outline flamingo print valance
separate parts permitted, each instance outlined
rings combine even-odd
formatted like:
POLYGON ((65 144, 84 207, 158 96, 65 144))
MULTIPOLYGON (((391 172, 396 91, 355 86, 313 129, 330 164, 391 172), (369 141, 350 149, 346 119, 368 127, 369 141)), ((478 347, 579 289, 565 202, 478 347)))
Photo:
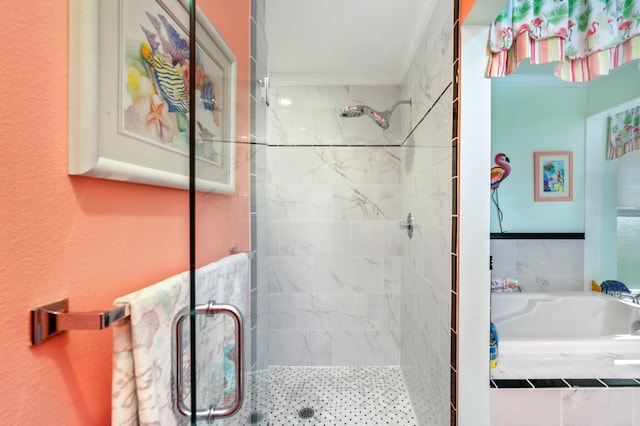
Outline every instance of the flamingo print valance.
POLYGON ((516 70, 519 62, 527 58, 534 64, 557 62, 555 75, 564 80, 574 82, 584 82, 601 75, 605 75, 622 64, 640 58, 640 0, 510 0, 491 26, 489 37, 490 58, 486 72, 486 77, 503 77, 516 70))
POLYGON ((640 149, 640 105, 616 114, 609 118, 609 137, 607 146, 608 156, 608 160, 616 159, 629 152, 640 149))

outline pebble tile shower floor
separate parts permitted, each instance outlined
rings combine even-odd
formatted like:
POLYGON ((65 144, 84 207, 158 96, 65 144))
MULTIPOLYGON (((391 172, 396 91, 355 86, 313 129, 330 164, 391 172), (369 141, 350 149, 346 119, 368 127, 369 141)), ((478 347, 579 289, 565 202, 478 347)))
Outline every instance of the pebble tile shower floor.
POLYGON ((264 389, 255 396, 249 395, 242 412, 232 421, 226 420, 225 425, 240 425, 255 424, 263 426, 315 425, 322 426, 375 425, 414 426, 418 424, 408 395, 400 368, 396 367, 271 367, 266 375, 255 375, 250 378, 249 389, 264 389))

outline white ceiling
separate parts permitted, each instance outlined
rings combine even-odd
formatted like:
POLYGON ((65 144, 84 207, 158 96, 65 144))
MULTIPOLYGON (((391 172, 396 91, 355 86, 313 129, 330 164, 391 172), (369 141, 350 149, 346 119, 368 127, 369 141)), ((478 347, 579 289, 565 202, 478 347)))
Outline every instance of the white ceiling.
POLYGON ((432 11, 435 0, 268 0, 266 4, 265 20, 266 36, 269 49, 269 71, 272 81, 283 83, 385 85, 399 84, 407 71, 432 11))

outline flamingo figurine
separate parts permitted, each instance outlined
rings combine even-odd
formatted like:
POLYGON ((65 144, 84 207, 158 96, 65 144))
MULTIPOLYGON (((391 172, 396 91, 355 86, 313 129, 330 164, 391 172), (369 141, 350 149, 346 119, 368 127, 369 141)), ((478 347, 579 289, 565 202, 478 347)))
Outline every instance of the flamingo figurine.
POLYGON ((503 153, 498 153, 495 157, 494 161, 497 166, 492 167, 490 173, 492 195, 491 196, 493 202, 496 206, 498 214, 498 219, 501 233, 503 233, 502 224, 503 214, 500 208, 499 204, 498 189, 501 183, 507 178, 511 171, 511 167, 509 163, 509 158, 503 153))

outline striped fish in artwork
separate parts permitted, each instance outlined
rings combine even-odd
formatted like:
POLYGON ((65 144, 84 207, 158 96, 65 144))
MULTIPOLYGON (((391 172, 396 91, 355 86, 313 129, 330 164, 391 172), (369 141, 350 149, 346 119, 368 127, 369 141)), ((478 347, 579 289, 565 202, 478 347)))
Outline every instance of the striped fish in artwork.
POLYGON ((183 72, 180 64, 173 65, 171 60, 161 55, 154 54, 151 48, 147 43, 143 43, 141 49, 141 53, 143 57, 149 64, 152 68, 157 85, 168 104, 170 113, 178 111, 185 113, 189 112, 189 100, 183 76, 183 72))

